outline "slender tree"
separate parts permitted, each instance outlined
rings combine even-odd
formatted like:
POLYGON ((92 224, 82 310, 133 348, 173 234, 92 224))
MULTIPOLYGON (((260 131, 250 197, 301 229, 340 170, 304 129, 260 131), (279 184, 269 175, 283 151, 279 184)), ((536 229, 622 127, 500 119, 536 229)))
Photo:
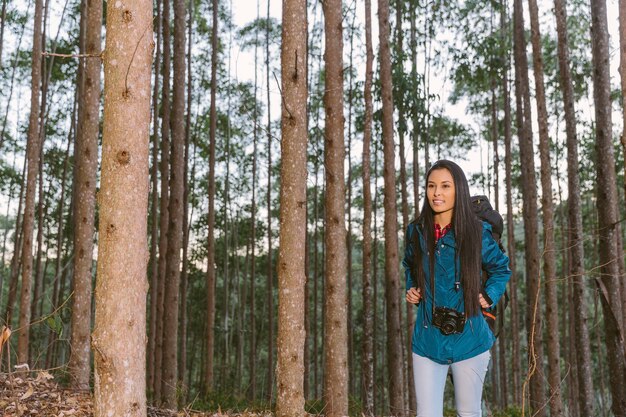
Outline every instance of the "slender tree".
POLYGON ((539 22, 539 14, 536 0, 528 0, 531 25, 531 41, 533 52, 533 62, 539 131, 539 148, 541 164, 542 215, 544 242, 542 253, 545 290, 547 350, 548 366, 548 379, 550 399, 550 415, 555 417, 563 414, 563 406, 561 396, 559 321, 557 296, 556 257, 554 231, 554 209, 552 183, 552 174, 548 118, 545 94, 543 60, 539 22))
POLYGON ((363 374, 362 391, 363 411, 366 416, 374 416, 374 358, 373 353, 374 343, 372 285, 372 275, 371 271, 372 259, 372 245, 371 230, 372 208, 371 183, 370 174, 371 156, 370 147, 372 139, 372 130, 373 108, 372 100, 373 60, 373 53, 371 29, 371 0, 365 0, 365 21, 366 59, 364 93, 365 109, 362 162, 363 200, 363 255, 362 266, 363 320, 362 363, 361 367, 363 374))
POLYGON ((595 279, 599 288, 604 316, 605 335, 612 401, 612 411, 617 416, 626 414, 626 363, 624 352, 622 302, 620 294, 620 282, 619 259, 623 254, 620 235, 619 214, 612 130, 609 61, 609 37, 607 23, 606 0, 591 0, 591 14, 592 22, 591 29, 595 119, 596 137, 595 141, 597 181, 596 190, 599 227, 599 258, 601 278, 595 279))
POLYGON ((215 178, 215 160, 217 117, 216 100, 218 56, 218 0, 212 0, 212 4, 211 65, 211 93, 210 100, 209 165, 208 188, 208 199, 209 203, 208 214, 207 270, 206 278, 207 286, 207 322, 206 345, 206 356, 204 380, 204 386, 205 392, 209 392, 213 389, 214 379, 214 364, 213 357, 215 336, 214 332, 215 316, 215 278, 216 274, 215 261, 215 238, 214 234, 215 222, 215 195, 216 191, 215 178))
POLYGON ((22 239, 21 261, 22 273, 22 282, 20 302, 18 345, 18 363, 28 363, 30 321, 31 301, 31 290, 33 259, 33 252, 32 254, 35 205, 35 197, 41 150, 41 141, 39 120, 40 114, 40 98, 42 53, 42 34, 43 4, 42 0, 35 0, 35 6, 31 70, 31 99, 27 143, 27 170, 22 239))
POLYGON ((161 14, 161 0, 157 0, 155 5, 156 9, 156 29, 154 33, 156 40, 156 50, 154 64, 154 77, 152 103, 152 122, 153 126, 152 135, 151 198, 150 217, 151 221, 150 244, 150 261, 149 265, 150 277, 150 315, 148 333, 147 358, 147 384, 149 391, 153 392, 154 388, 157 334, 157 315, 159 276, 158 264, 159 232, 159 220, 158 216, 159 202, 158 160, 159 142, 159 104, 161 52, 161 27, 162 23, 161 14))
POLYGON ((157 304, 155 345, 154 382, 153 390, 155 403, 160 403, 162 399, 161 391, 162 387, 163 361, 163 350, 165 298, 165 291, 167 272, 167 256, 169 237, 169 189, 170 167, 170 152, 171 102, 170 98, 171 60, 170 9, 170 0, 162 0, 161 30, 162 36, 162 71, 162 75, 161 124, 161 134, 160 189, 161 187, 159 218, 159 250, 157 295, 156 300, 157 304))
MULTIPOLYGON (((566 0, 555 0, 555 10, 558 41, 558 60, 561 90, 563 95, 567 148, 568 204, 568 228, 567 239, 569 251, 569 274, 572 285, 572 306, 578 306, 587 305, 585 293, 586 289, 585 280, 582 210, 581 205, 577 125, 574 103, 574 94, 570 65, 567 25, 566 0)), ((572 308, 574 328, 574 332, 570 339, 578 341, 574 344, 576 360, 576 371, 578 379, 578 391, 574 393, 578 401, 579 415, 584 416, 593 415, 594 394, 591 361, 591 346, 586 308, 572 308)))
MULTIPOLYGON (((84 73, 84 85, 78 108, 77 145, 75 162, 76 168, 76 200, 74 217, 74 262, 73 266, 74 288, 72 312, 71 353, 69 367, 75 388, 89 389, 90 369, 90 341, 93 255, 93 243, 95 228, 95 203, 96 179, 98 164, 98 154, 101 58, 95 57, 86 59, 84 73)), ((86 4, 87 9, 86 42, 86 54, 99 55, 101 50, 102 14, 102 2, 89 0, 86 4)))
POLYGON ((281 109, 281 126, 282 130, 281 151, 280 236, 278 260, 278 311, 277 360, 277 392, 276 415, 280 417, 304 416, 304 393, 303 389, 305 328, 303 310, 306 278, 305 271, 306 197, 307 104, 307 9, 305 0, 284 0, 282 12, 281 81, 282 104, 281 109))
POLYGON ((169 186, 170 193, 168 210, 169 214, 168 237, 164 306, 162 380, 161 392, 163 404, 169 408, 176 408, 177 404, 176 398, 178 374, 178 361, 177 356, 178 346, 180 267, 180 254, 183 242, 184 191, 185 139, 185 80, 186 62, 185 57, 186 13, 185 0, 174 0, 174 47, 173 51, 174 59, 173 65, 174 73, 171 127, 172 131, 171 166, 169 186))
POLYGON ((527 311, 526 324, 528 343, 528 358, 529 362, 527 382, 530 386, 530 408, 540 416, 545 415, 544 406, 546 402, 543 386, 543 367, 542 316, 541 311, 539 277, 540 279, 539 264, 540 259, 538 242, 537 207, 537 197, 532 136, 531 116, 525 34, 524 33, 523 6, 521 0, 514 0, 514 33, 515 82, 516 90, 516 118, 518 131, 521 163, 521 173, 523 204, 523 213, 525 241, 527 292, 527 311))
POLYGON ((384 162, 384 214, 385 254, 385 288, 387 339, 387 367, 389 374, 389 398, 390 410, 393 415, 404 416, 404 394, 406 387, 404 383, 402 353, 400 317, 400 298, 398 236, 395 169, 395 156, 393 134, 394 130, 391 73, 391 62, 389 40, 390 33, 389 10, 389 0, 378 0, 379 25, 380 71, 382 102, 383 107, 382 116, 382 126, 384 162))
POLYGON ((325 91, 324 96, 325 118, 325 139, 324 154, 326 189, 325 198, 325 220, 326 224, 324 245, 326 253, 325 267, 324 364, 324 390, 325 408, 327 416, 344 416, 348 414, 348 345, 346 273, 347 254, 346 249, 344 160, 345 156, 343 102, 343 47, 342 4, 341 0, 328 0, 322 3, 325 21, 325 49, 324 53, 325 69, 325 91))
POLYGON ((147 238, 147 212, 149 185, 148 170, 149 164, 150 85, 153 44, 151 37, 145 35, 152 32, 152 2, 136 0, 125 3, 119 7, 108 5, 106 20, 106 53, 104 58, 105 90, 102 168, 101 182, 98 261, 97 268, 95 326, 92 338, 95 360, 94 416, 101 417, 113 415, 146 416, 146 404, 145 366, 146 327, 145 320, 147 288, 146 271, 148 257, 147 238), (123 337, 115 337, 123 330, 123 337))

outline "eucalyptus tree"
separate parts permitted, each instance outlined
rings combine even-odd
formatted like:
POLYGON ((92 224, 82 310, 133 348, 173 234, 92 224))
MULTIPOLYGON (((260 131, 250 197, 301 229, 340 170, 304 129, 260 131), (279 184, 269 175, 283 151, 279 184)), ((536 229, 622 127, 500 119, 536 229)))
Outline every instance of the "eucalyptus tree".
POLYGON ((325 220, 326 226, 324 244, 326 255, 325 261, 324 324, 324 398, 326 414, 330 416, 342 416, 348 414, 348 345, 346 273, 347 254, 346 249, 344 161, 345 157, 343 99, 343 37, 342 0, 328 0, 323 3, 325 46, 324 56, 325 70, 325 85, 324 102, 325 114, 324 155, 326 190, 324 197, 325 203, 325 220))
POLYGON ((518 131, 521 163, 521 177, 522 185, 526 275, 527 283, 526 326, 528 345, 528 375, 530 395, 530 408, 540 416, 544 416, 545 395, 543 383, 543 357, 542 318, 540 298, 539 275, 539 263, 540 259, 538 242, 537 197, 532 136, 531 115, 526 44, 524 30, 523 7, 521 0, 515 0, 513 16, 516 105, 516 122, 518 131))
POLYGON ((539 24, 539 14, 536 0, 528 0, 531 25, 531 39, 533 54, 533 62, 539 131, 539 148, 541 164, 542 206, 542 216, 544 240, 543 256, 546 313, 547 337, 548 379, 550 394, 550 414, 555 416, 563 414, 563 406, 561 398, 560 345, 557 294, 555 245, 554 232, 554 209, 552 183, 552 175, 548 118, 545 93, 543 61, 541 43, 541 36, 539 24))
POLYGON ((19 324, 20 331, 18 335, 18 363, 28 363, 31 300, 32 271, 33 265, 32 243, 34 224, 35 200, 36 185, 39 168, 39 161, 41 153, 41 141, 39 120, 40 114, 40 100, 42 52, 42 38, 43 4, 42 0, 36 0, 33 24, 33 39, 31 69, 31 99, 27 141, 27 170, 22 241, 21 258, 22 277, 21 286, 19 324))
POLYGON ((210 142, 209 147, 208 201, 208 226, 206 286, 207 302, 206 357, 204 379, 204 388, 205 394, 213 390, 214 378, 214 362, 213 357, 215 341, 215 282, 216 278, 215 257, 215 196, 216 192, 215 179, 215 160, 217 119, 216 97, 217 83, 218 51, 218 0, 212 0, 211 60, 210 124, 209 138, 210 142))
POLYGON ((102 4, 98 2, 86 2, 86 32, 85 53, 93 56, 87 59, 84 66, 84 81, 79 106, 75 160, 76 167, 75 176, 76 198, 74 220, 74 248, 75 252, 73 268, 74 290, 72 312, 71 356, 69 366, 74 386, 80 389, 88 389, 91 372, 90 359, 91 308, 92 296, 93 242, 95 228, 95 197, 98 160, 99 119, 101 88, 100 76, 101 66, 102 12, 102 4))
POLYGON ((395 157, 393 131, 393 117, 392 84, 390 43, 389 0, 378 0, 379 25, 380 75, 382 102, 382 126, 384 161, 384 206, 385 260, 385 287, 387 338, 387 367, 389 374, 389 402, 391 414, 403 416, 405 412, 404 395, 406 384, 404 383, 403 370, 404 365, 402 351, 403 347, 401 343, 400 309, 399 256, 398 242, 395 169, 394 164, 395 157))
POLYGON ((280 417, 305 416, 303 384, 305 327, 303 310, 306 278, 305 263, 306 209, 306 199, 307 101, 307 5, 305 0, 285 0, 283 4, 282 20, 281 73, 281 87, 282 95, 281 118, 282 137, 281 144, 280 238, 278 264, 279 296, 278 302, 277 377, 277 393, 276 414, 280 417))
POLYGON ((169 238, 169 194, 170 160, 171 90, 171 42, 170 19, 170 0, 162 0, 161 26, 162 46, 162 80, 161 103, 161 149, 160 172, 159 229, 158 266, 158 278, 156 300, 156 330, 154 348, 154 384, 152 388, 155 402, 159 403, 162 398, 161 392, 162 388, 163 365, 163 348, 165 305, 165 283, 167 275, 167 254, 169 238))
POLYGON ((612 401, 611 409, 615 415, 626 415, 626 361, 624 357, 624 340, 622 336, 624 331, 622 299, 620 295, 620 269, 619 265, 623 250, 621 243, 616 173, 612 131, 609 61, 609 38, 607 22, 606 0, 592 0, 591 5, 592 24, 591 29, 593 73, 593 85, 595 116, 595 166, 597 174, 596 195, 596 205, 598 213, 599 232, 599 257, 601 278, 596 279, 600 294, 604 318, 605 335, 612 401))
MULTIPOLYGON (((568 274, 570 278, 572 289, 572 305, 577 306, 585 306, 586 302, 584 279, 585 273, 584 263, 585 257, 584 252, 578 146, 577 121, 575 110, 575 100, 570 65, 570 58, 568 38, 566 0, 555 0, 555 7, 556 25, 558 40, 558 61, 560 81, 564 107, 567 149, 568 205, 568 226, 567 241, 569 260, 568 274)), ((575 345, 576 368, 578 392, 575 393, 578 400, 578 410, 581 416, 593 415, 594 394, 591 364, 591 347, 586 308, 573 308, 574 339, 578 341, 575 345)))
POLYGON ((94 416, 99 417, 114 415, 146 416, 145 352, 146 340, 146 306, 147 284, 145 279, 148 256, 147 240, 148 178, 151 68, 153 47, 151 38, 144 35, 152 29, 152 3, 144 0, 125 2, 124 8, 107 7, 105 71, 103 143, 99 233, 100 237, 97 270, 95 324, 92 340, 95 362, 94 416), (120 326, 124 327, 124 337, 111 337, 120 332, 120 326))
POLYGON ((171 122, 172 140, 168 214, 169 212, 167 254, 165 284, 163 327, 163 345, 161 394, 163 404, 169 408, 176 408, 177 402, 178 359, 177 358, 178 346, 180 266, 180 255, 183 243, 184 187, 186 180, 184 176, 185 154, 185 78, 186 64, 185 59, 186 13, 185 0, 174 0, 174 68, 173 93, 171 122))
POLYGON ((370 416, 374 414, 374 344, 372 284, 372 239, 371 235, 372 205, 370 168, 371 162, 371 152, 373 108, 372 98, 373 64, 374 57, 373 52, 371 28, 371 0, 365 0, 365 24, 366 58, 364 93, 365 108, 363 140, 362 167, 363 195, 363 252, 362 263, 363 321, 362 362, 361 366, 363 377, 361 398, 363 402, 363 410, 365 415, 370 416))

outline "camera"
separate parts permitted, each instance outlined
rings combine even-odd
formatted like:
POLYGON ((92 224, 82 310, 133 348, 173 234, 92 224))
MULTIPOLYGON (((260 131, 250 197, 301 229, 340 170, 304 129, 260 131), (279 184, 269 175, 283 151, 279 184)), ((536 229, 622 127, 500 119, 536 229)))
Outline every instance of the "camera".
POLYGON ((432 325, 440 329, 440 330, 443 335, 458 334, 463 332, 466 320, 465 314, 453 309, 445 307, 435 307, 433 315, 432 325))

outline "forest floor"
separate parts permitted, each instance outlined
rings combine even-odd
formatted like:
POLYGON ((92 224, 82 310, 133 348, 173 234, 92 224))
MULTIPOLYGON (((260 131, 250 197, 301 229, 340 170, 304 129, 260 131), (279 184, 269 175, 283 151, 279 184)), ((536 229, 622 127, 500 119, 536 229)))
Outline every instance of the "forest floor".
MULTIPOLYGON (((93 417, 93 395, 89 392, 70 390, 62 387, 49 372, 45 371, 27 372, 0 373, 0 417, 20 417, 24 416, 59 417, 93 417)), ((229 416, 252 417, 270 417, 271 413, 252 413, 204 412, 189 410, 175 411, 149 407, 147 417, 224 417, 229 416)))

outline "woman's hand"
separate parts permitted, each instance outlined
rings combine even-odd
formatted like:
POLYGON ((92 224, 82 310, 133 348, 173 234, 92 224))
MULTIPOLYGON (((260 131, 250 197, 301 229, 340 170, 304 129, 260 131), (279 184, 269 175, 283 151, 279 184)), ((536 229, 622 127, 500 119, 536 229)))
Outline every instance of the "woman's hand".
POLYGON ((479 302, 482 308, 486 309, 490 307, 491 307, 491 303, 490 305, 485 299, 482 294, 479 294, 479 302))
POLYGON ((413 304, 417 305, 421 300, 421 289, 418 289, 414 287, 412 287, 407 291, 406 296, 406 301, 413 304))

